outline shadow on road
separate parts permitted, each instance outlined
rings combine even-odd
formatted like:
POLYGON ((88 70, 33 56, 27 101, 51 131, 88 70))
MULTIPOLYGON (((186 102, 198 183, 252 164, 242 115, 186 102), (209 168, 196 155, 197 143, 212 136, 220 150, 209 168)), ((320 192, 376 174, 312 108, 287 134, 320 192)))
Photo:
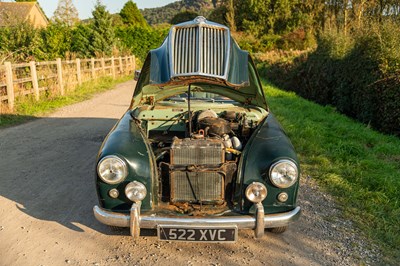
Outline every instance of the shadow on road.
MULTIPOLYGON (((104 233, 108 232, 107 228, 96 221, 93 215, 92 208, 97 202, 94 179, 95 167, 95 161, 98 150, 105 136, 116 122, 116 119, 96 118, 45 118, 14 127, 0 129, 0 195, 16 203, 15 207, 26 214, 41 220, 54 221, 72 230, 83 231, 77 224, 81 224, 104 233)), ((0 203, 4 200, 0 198, 0 203)))

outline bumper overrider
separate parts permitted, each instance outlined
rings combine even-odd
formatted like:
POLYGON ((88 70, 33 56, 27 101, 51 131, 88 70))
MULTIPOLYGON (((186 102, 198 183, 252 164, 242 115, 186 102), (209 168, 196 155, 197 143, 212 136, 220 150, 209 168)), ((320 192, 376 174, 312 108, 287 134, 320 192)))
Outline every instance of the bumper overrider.
POLYGON ((264 234, 264 228, 271 228, 286 226, 295 221, 299 218, 301 210, 299 206, 288 212, 264 215, 264 206, 260 203, 254 203, 256 211, 254 215, 218 216, 206 217, 186 216, 175 216, 151 214, 140 214, 141 202, 133 203, 129 214, 117 213, 106 210, 96 205, 93 209, 94 215, 99 222, 107 225, 119 227, 129 227, 131 234, 134 238, 138 238, 140 234, 140 228, 152 229, 156 229, 161 225, 204 226, 208 227, 213 226, 217 227, 222 226, 235 226, 239 229, 253 229, 255 233, 255 238, 261 238, 264 234))

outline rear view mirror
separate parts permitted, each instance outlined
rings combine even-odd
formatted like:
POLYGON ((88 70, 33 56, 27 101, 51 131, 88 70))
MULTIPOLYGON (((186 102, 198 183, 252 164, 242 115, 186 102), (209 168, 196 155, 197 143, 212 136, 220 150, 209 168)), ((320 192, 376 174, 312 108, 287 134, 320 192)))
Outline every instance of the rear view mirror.
POLYGON ((137 81, 138 81, 141 71, 142 70, 135 70, 134 76, 134 80, 137 81))

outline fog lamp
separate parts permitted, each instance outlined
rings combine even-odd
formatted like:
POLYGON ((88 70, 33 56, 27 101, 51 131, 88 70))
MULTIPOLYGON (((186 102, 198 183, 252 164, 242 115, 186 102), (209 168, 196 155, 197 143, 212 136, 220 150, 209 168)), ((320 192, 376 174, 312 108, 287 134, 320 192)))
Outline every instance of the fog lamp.
POLYGON ((125 188, 125 193, 127 198, 134 202, 141 201, 146 197, 147 191, 145 185, 137 181, 133 181, 133 182, 128 183, 125 188))
POLYGON ((253 183, 249 185, 246 189, 245 194, 247 199, 252 202, 255 203, 261 202, 262 201, 266 198, 267 194, 267 189, 264 184, 257 182, 253 182, 253 183))

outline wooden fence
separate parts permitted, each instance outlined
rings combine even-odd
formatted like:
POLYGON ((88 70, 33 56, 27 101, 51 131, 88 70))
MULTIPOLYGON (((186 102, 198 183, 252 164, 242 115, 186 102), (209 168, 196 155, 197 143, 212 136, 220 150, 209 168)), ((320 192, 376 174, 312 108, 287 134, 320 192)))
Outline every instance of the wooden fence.
POLYGON ((28 63, 14 64, 7 62, 0 66, 0 106, 6 104, 9 110, 13 110, 16 97, 32 94, 37 101, 44 94, 55 93, 63 95, 68 91, 73 90, 84 82, 106 76, 115 77, 131 74, 135 69, 135 56, 126 56, 124 57, 117 57, 94 59, 96 58, 70 60, 64 61, 58 58, 56 61, 40 62, 32 61, 28 63))

